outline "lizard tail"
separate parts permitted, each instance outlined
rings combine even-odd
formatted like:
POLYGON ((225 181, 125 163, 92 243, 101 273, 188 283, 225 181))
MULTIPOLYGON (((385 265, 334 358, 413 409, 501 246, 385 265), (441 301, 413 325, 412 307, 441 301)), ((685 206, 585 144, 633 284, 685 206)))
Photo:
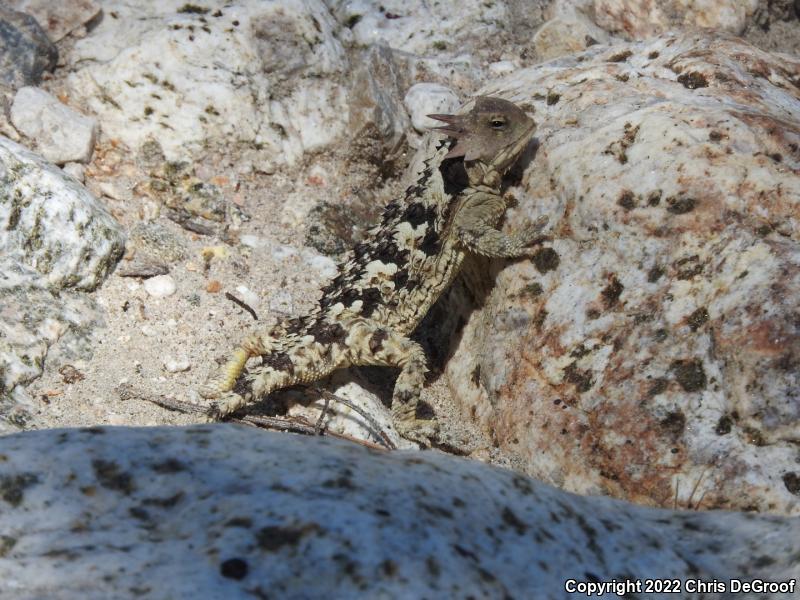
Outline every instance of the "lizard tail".
POLYGON ((219 372, 218 376, 212 379, 200 388, 199 392, 202 397, 210 399, 215 399, 232 390, 243 371, 249 358, 256 356, 268 354, 274 345, 272 337, 254 335, 245 339, 239 347, 234 350, 231 357, 219 372))

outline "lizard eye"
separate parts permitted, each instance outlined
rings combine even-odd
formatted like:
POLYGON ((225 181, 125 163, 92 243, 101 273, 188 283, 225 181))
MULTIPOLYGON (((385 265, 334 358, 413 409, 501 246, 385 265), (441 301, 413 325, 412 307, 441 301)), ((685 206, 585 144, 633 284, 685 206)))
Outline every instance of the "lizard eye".
POLYGON ((489 123, 490 127, 497 130, 501 130, 505 128, 506 124, 506 120, 499 117, 495 117, 490 119, 489 123))

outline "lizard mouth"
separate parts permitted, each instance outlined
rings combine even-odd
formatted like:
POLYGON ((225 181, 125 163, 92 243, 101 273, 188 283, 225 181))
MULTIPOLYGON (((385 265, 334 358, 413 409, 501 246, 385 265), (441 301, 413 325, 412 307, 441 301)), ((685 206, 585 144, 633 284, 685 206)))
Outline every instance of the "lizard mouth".
POLYGON ((457 115, 441 114, 429 114, 428 117, 448 124, 444 126, 433 127, 432 129, 440 132, 452 137, 457 138, 465 134, 466 130, 463 126, 463 117, 457 115))

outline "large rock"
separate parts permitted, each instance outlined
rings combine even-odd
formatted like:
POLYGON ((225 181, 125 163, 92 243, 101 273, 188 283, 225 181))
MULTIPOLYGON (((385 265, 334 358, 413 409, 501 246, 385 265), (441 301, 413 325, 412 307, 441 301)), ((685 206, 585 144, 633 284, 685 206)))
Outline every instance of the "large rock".
POLYGON ((127 2, 112 0, 103 4, 107 15, 86 39, 78 41, 68 61, 81 65, 67 80, 72 97, 87 104, 100 120, 104 133, 137 150, 147 138, 157 139, 169 160, 190 159, 201 149, 223 143, 229 153, 236 144, 257 145, 263 152, 262 169, 296 161, 303 153, 327 146, 342 133, 347 122, 346 86, 336 80, 346 72, 346 56, 339 40, 333 35, 336 25, 321 1, 290 0, 266 3, 259 0, 241 0, 219 9, 206 8, 180 0, 139 2, 135 7, 127 2))
POLYGON ((31 400, 17 387, 40 375, 48 348, 71 329, 87 335, 98 316, 80 292, 94 289, 105 278, 121 255, 124 247, 124 236, 120 227, 97 200, 79 184, 56 167, 14 142, 0 136, 0 418, 24 425, 25 415, 16 410, 31 400))
POLYGON ((800 480, 796 444, 800 434, 800 102, 800 61, 764 53, 738 40, 697 35, 668 36, 645 43, 595 48, 578 57, 523 70, 484 89, 483 93, 500 93, 535 110, 541 146, 525 173, 520 207, 508 218, 512 230, 521 220, 549 214, 555 241, 535 253, 532 261, 519 261, 500 271, 480 310, 472 314, 447 370, 450 386, 462 407, 520 467, 538 478, 581 493, 605 493, 662 506, 728 507, 800 514, 800 480))
MULTIPOLYGON (((583 582, 639 580, 642 598, 672 598, 674 594, 645 593, 644 580, 658 578, 729 583, 731 579, 779 581, 789 590, 800 573, 796 557, 800 547, 800 520, 735 513, 694 513, 647 509, 608 499, 575 496, 513 473, 436 453, 376 452, 337 440, 305 438, 222 425, 185 428, 51 430, 0 437, 0 591, 17 600, 145 596, 164 598, 250 598, 264 595, 296 598, 419 597, 562 598, 568 578, 583 582)), ((702 598, 723 598, 719 586, 702 598)))
POLYGON ((34 85, 40 82, 43 72, 54 68, 58 57, 58 52, 37 21, 30 15, 0 6, 0 83, 15 89, 27 85, 34 85))
POLYGON ((123 251, 124 236, 120 227, 102 205, 82 186, 59 169, 18 144, 0 136, 0 252, 5 260, 12 259, 41 274, 45 286, 56 288, 72 287, 90 291, 99 284, 113 267, 123 251))

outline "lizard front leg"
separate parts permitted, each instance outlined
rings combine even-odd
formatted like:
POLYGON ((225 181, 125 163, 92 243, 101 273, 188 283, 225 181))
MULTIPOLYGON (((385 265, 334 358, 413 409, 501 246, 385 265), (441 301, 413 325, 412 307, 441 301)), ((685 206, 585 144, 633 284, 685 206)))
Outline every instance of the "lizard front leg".
POLYGON ((417 343, 386 326, 368 319, 357 319, 348 327, 349 337, 348 362, 354 366, 384 366, 397 367, 401 369, 394 388, 392 402, 392 414, 395 427, 402 437, 426 445, 430 445, 430 439, 435 438, 438 432, 438 423, 434 420, 418 419, 416 415, 420 394, 424 386, 427 369, 427 361, 422 347, 417 343))
POLYGON ((529 247, 546 239, 541 232, 548 222, 548 217, 542 216, 534 223, 524 230, 509 235, 495 229, 506 207, 506 202, 500 195, 484 192, 475 192, 467 197, 454 218, 454 231, 460 243, 470 251, 489 257, 505 257, 509 258, 523 256, 527 253, 529 247))

